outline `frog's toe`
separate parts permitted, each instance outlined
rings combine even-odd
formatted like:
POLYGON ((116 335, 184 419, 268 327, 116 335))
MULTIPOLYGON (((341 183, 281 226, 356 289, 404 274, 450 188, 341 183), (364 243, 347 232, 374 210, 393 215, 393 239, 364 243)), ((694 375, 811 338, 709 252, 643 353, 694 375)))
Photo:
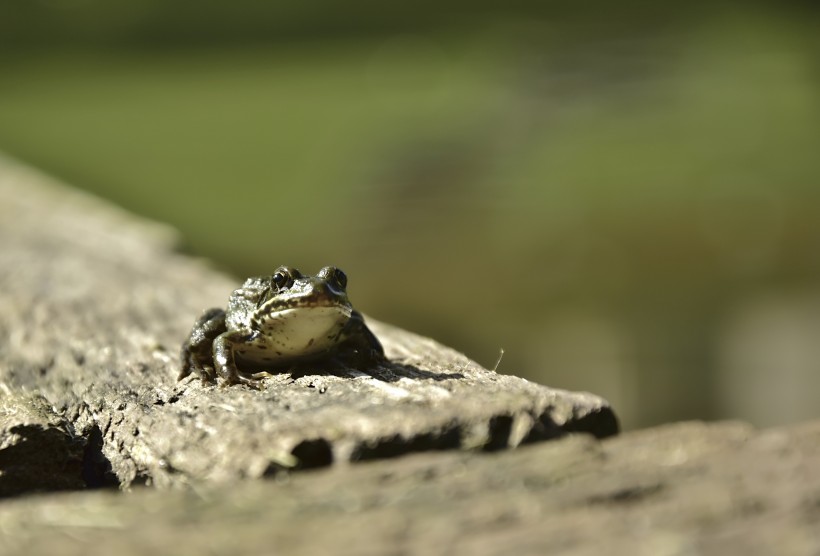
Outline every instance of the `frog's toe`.
POLYGON ((184 364, 183 365, 180 371, 177 376, 177 382, 178 382, 188 377, 193 371, 192 367, 190 365, 184 364))
POLYGON ((203 372, 201 374, 201 381, 203 385, 214 385, 216 381, 215 375, 213 373, 203 372))
POLYGON ((246 375, 236 374, 223 381, 221 385, 224 388, 234 385, 244 385, 256 390, 261 389, 263 377, 259 377, 255 375, 248 376, 246 375))

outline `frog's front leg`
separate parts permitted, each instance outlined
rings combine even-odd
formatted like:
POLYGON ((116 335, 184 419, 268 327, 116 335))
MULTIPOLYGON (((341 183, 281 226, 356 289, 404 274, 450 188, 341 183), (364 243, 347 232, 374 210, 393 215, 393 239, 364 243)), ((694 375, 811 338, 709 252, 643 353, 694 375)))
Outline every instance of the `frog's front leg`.
POLYGON ((386 361, 383 348, 376 336, 369 329, 366 325, 362 316, 359 312, 353 311, 351 317, 348 321, 342 333, 348 337, 342 344, 343 350, 352 349, 354 353, 349 359, 354 366, 360 369, 364 369, 386 361))
POLYGON ((199 370, 202 376, 203 381, 214 382, 216 378, 212 353, 212 345, 215 339, 226 330, 225 319, 225 310, 215 308, 207 311, 199 318, 193 327, 188 339, 183 345, 181 351, 181 370, 177 380, 182 380, 188 376, 195 370, 199 370))
POLYGON ((244 343, 248 339, 246 334, 235 331, 229 331, 223 333, 216 338, 213 343, 213 359, 217 374, 225 381, 225 385, 242 384, 257 388, 259 384, 259 380, 252 377, 245 376, 240 373, 236 364, 234 350, 234 345, 244 343))

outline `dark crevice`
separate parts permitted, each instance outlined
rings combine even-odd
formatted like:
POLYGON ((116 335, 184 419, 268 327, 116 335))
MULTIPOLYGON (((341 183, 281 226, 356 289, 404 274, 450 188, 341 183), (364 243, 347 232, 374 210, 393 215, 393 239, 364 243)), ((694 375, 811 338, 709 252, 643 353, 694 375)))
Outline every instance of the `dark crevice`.
POLYGON ((360 461, 395 457, 414 452, 455 449, 461 447, 461 432, 459 427, 454 426, 437 433, 426 433, 406 438, 400 435, 395 435, 381 439, 374 443, 362 443, 356 447, 351 455, 351 461, 360 461))
POLYGON ((94 425, 89 434, 86 442, 82 466, 82 478, 86 487, 91 489, 106 488, 118 488, 119 482, 115 474, 113 473, 111 463, 102 452, 103 442, 103 434, 99 426, 94 425))
POLYGON ((148 473, 144 472, 140 472, 135 475, 134 479, 130 482, 130 486, 150 486, 153 481, 152 477, 148 473))
POLYGON ((54 357, 50 357, 42 365, 37 368, 39 376, 44 377, 54 368, 55 362, 54 357))
POLYGON ((167 404, 174 404, 180 400, 180 394, 174 394, 166 400, 160 398, 153 402, 153 405, 158 406, 163 406, 167 404))
POLYGON ((85 354, 81 352, 77 351, 72 351, 72 355, 73 359, 78 366, 83 366, 85 362, 86 358, 85 354))
POLYGON ((17 443, 0 450, 0 497, 15 496, 29 493, 79 489, 84 486, 79 477, 82 463, 82 445, 58 428, 27 425, 19 425, 11 428, 8 432, 12 435, 21 437, 17 443))
POLYGON ((619 425, 617 417, 610 408, 606 407, 593 411, 582 417, 574 419, 562 427, 565 432, 582 432, 591 434, 597 438, 606 438, 618 434, 619 430, 619 425))
POLYGON ((586 501, 591 504, 622 504, 633 503, 641 501, 660 492, 664 489, 664 485, 659 483, 653 484, 627 486, 614 491, 594 496, 586 501))
POLYGON ((509 415, 498 415, 490 419, 488 427, 488 434, 489 438, 487 442, 482 448, 483 451, 497 451, 509 448, 509 442, 510 436, 514 422, 514 418, 509 415))
POLYGON ((520 444, 526 444, 554 439, 565 435, 566 431, 555 422, 548 413, 544 413, 537 419, 530 430, 520 444))
POLYGON ((333 454, 331 444, 325 439, 320 438, 302 441, 290 453, 297 459, 298 463, 293 469, 309 469, 330 466, 333 462, 333 454))

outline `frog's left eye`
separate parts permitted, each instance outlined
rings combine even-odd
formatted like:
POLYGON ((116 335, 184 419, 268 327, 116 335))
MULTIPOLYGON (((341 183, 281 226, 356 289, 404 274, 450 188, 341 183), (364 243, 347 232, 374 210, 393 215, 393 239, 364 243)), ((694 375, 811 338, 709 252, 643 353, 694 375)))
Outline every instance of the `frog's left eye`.
POLYGON ((290 275, 282 271, 278 271, 273 275, 271 279, 273 283, 277 288, 282 289, 290 287, 293 283, 293 279, 290 275))
POLYGON ((347 277, 345 273, 339 269, 335 269, 334 278, 339 285, 343 288, 346 288, 347 284, 347 277))

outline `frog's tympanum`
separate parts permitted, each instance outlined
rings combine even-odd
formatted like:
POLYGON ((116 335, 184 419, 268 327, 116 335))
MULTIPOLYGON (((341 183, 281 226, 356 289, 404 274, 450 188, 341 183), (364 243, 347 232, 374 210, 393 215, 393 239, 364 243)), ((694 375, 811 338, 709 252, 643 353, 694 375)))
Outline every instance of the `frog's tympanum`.
POLYGON ((314 276, 304 275, 294 268, 281 266, 270 276, 250 278, 230 296, 227 311, 217 308, 206 311, 195 324, 181 351, 182 366, 179 379, 185 378, 197 369, 205 382, 214 382, 218 375, 228 384, 254 384, 265 374, 260 370, 283 369, 307 362, 333 359, 361 370, 384 360, 383 349, 376 337, 367 327, 361 314, 353 309, 346 294, 347 276, 336 267, 324 267, 314 276))

